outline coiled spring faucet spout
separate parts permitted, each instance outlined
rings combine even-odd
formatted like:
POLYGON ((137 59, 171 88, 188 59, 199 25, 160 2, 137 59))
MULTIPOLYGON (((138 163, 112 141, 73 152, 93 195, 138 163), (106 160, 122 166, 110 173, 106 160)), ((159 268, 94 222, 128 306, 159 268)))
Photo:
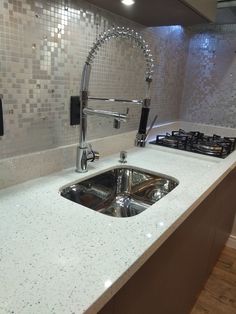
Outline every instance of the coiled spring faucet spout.
POLYGON ((120 124, 120 121, 126 121, 128 114, 128 109, 126 114, 102 110, 99 110, 88 108, 88 100, 101 100, 110 102, 113 101, 136 104, 142 105, 142 110, 138 133, 137 133, 135 142, 136 146, 145 146, 146 138, 147 134, 146 133, 147 124, 151 101, 150 96, 150 85, 152 81, 153 68, 154 66, 152 56, 149 48, 142 36, 133 30, 128 28, 124 28, 116 27, 101 34, 90 50, 83 69, 80 94, 80 109, 81 113, 80 136, 80 142, 77 149, 76 168, 77 172, 87 172, 87 162, 88 160, 92 161, 98 158, 98 154, 91 149, 88 148, 87 139, 87 115, 97 115, 105 117, 114 117, 114 127, 119 128, 120 124), (113 38, 118 38, 127 39, 136 43, 138 47, 142 50, 146 63, 146 71, 145 75, 146 89, 146 95, 144 100, 132 100, 116 99, 96 97, 89 97, 88 94, 89 84, 91 69, 91 65, 95 57, 101 46, 113 38), (91 155, 95 157, 91 159, 91 155))

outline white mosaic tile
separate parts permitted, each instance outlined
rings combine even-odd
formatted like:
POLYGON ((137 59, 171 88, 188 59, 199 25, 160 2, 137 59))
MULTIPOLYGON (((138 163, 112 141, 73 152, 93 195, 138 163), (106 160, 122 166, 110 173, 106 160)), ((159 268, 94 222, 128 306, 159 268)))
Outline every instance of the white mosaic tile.
MULTIPOLYGON (((100 33, 112 26, 123 26, 133 28, 140 32, 150 45, 154 55, 155 65, 155 72, 152 91, 152 117, 155 113, 159 113, 159 122, 172 121, 177 119, 181 100, 185 60, 187 52, 187 38, 183 28, 174 26, 149 29, 96 7, 84 1, 41 0, 37 1, 31 0, 1 0, 0 5, 0 94, 3 95, 4 111, 5 135, 0 140, 0 159, 71 144, 78 142, 79 134, 79 128, 69 126, 69 101, 71 95, 78 95, 83 64, 90 47, 100 33)), ((101 49, 93 66, 90 85, 90 94, 95 95, 118 97, 141 98, 144 94, 144 62, 142 53, 129 42, 125 41, 111 41, 101 49)), ((90 139, 113 135, 137 129, 139 121, 140 107, 130 107, 130 120, 125 124, 118 131, 112 128, 113 121, 89 116, 88 131, 90 139)), ((96 104, 100 108, 117 110, 117 106, 96 104)), ((119 105, 119 111, 126 111, 126 105, 119 105)))
POLYGON ((236 128, 236 25, 207 25, 196 26, 189 29, 191 33, 189 51, 186 70, 184 87, 181 114, 181 119, 186 121, 236 128))

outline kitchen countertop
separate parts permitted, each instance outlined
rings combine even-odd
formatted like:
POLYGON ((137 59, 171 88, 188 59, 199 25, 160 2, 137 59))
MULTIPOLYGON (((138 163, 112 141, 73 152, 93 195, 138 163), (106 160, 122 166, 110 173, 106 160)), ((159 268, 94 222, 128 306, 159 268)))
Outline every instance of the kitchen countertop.
POLYGON ((188 216, 210 192, 236 165, 236 151, 225 159, 221 159, 149 145, 145 149, 139 148, 128 150, 128 165, 177 178, 179 184, 173 191, 139 215, 129 218, 115 218, 101 214, 65 199, 59 195, 59 190, 63 185, 86 178, 118 165, 119 156, 116 154, 89 165, 89 172, 85 174, 75 173, 73 169, 66 170, 5 189, 0 192, 0 313, 31 314, 66 314, 97 313, 103 306, 129 279, 188 216))

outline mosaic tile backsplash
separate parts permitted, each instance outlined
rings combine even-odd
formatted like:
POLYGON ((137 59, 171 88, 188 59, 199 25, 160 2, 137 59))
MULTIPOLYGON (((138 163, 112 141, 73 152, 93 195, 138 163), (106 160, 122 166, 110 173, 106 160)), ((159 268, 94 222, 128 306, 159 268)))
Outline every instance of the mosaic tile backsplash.
POLYGON ((229 25, 222 25, 196 26, 190 29, 191 35, 189 46, 189 52, 187 62, 185 79, 181 112, 181 119, 187 121, 216 125, 236 128, 236 23, 229 25))
MULTIPOLYGON (((4 112, 5 135, 0 140, 0 159, 78 142, 79 128, 69 126, 69 104, 70 96, 79 94, 80 82, 83 65, 90 47, 100 33, 113 26, 123 26, 134 28, 141 33, 150 45, 153 53, 156 67, 152 89, 152 116, 158 112, 159 118, 159 123, 178 119, 182 93, 185 63, 188 49, 188 37, 182 27, 177 26, 148 29, 92 5, 84 1, 10 0, 0 0, 0 94, 3 98, 4 112)), ((90 94, 97 96, 140 98, 144 97, 144 71, 145 67, 142 52, 126 40, 116 40, 108 43, 101 49, 93 65, 90 86, 90 94)), ((141 108, 133 106, 130 110, 130 120, 118 130, 112 128, 113 121, 109 119, 89 117, 88 126, 89 138, 97 138, 137 129, 141 108)), ((97 103, 97 107, 102 109, 126 111, 126 105, 106 105, 97 103)))

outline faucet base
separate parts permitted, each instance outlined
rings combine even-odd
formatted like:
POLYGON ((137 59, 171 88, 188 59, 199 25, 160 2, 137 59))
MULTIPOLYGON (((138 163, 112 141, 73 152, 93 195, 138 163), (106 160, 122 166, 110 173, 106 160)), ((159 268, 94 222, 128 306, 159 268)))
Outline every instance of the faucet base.
POLYGON ((87 168, 86 170, 77 169, 76 167, 75 172, 80 173, 84 173, 88 172, 87 168))
POLYGON ((84 147, 77 146, 76 166, 76 172, 81 173, 85 173, 89 170, 87 170, 87 165, 88 161, 93 162, 99 159, 100 155, 98 152, 93 150, 91 144, 88 144, 89 147, 89 151, 87 145, 84 147))
POLYGON ((76 172, 81 173, 87 172, 87 146, 83 147, 77 146, 76 164, 76 172))

